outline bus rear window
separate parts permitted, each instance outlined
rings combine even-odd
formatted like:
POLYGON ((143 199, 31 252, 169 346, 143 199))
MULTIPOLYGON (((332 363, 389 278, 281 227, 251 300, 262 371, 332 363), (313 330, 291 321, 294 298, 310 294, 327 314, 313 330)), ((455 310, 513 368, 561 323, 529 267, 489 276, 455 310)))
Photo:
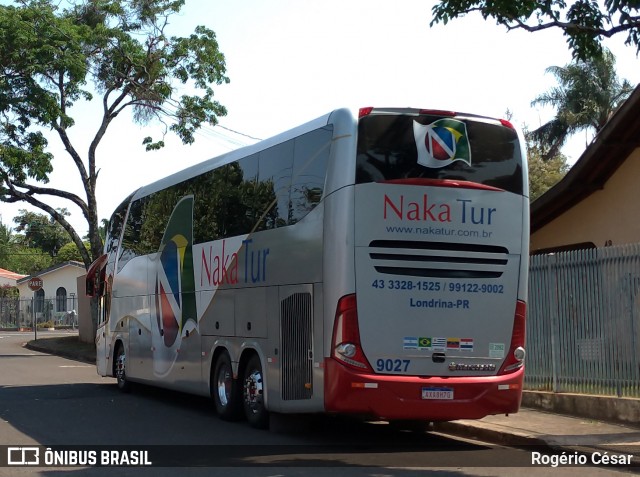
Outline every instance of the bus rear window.
POLYGON ((501 125, 468 118, 452 118, 428 115, 374 115, 361 118, 358 128, 356 183, 361 183, 420 178, 465 181, 474 182, 523 195, 523 168, 520 145, 516 132, 512 129, 501 125))

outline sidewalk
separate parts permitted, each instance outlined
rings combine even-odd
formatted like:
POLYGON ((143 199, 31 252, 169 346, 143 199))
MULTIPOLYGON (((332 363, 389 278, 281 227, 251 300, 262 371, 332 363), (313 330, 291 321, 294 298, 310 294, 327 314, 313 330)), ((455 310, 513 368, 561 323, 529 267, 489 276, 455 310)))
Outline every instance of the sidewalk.
MULTIPOLYGON (((591 454, 598 452, 602 454, 631 454, 631 466, 640 468, 640 421, 637 417, 640 413, 640 399, 623 399, 612 397, 573 395, 564 395, 526 391, 522 401, 525 405, 518 414, 489 416, 479 420, 461 420, 449 422, 435 423, 433 429, 437 432, 468 438, 476 439, 495 444, 510 446, 535 446, 547 448, 552 452, 580 453, 591 454), (573 417, 548 410, 572 410, 591 417, 573 417), (627 424, 612 422, 614 418, 619 422, 624 420, 627 424), (547 409, 535 409, 526 405, 547 409), (600 419, 608 418, 608 422, 600 419)), ((87 362, 95 362, 95 353, 92 360, 87 355, 86 350, 70 350, 68 346, 63 350, 56 346, 55 339, 40 339, 36 342, 30 342, 25 345, 30 349, 52 354, 59 354, 69 358, 87 362)))
POLYGON ((528 408, 521 408, 520 412, 509 416, 499 415, 486 417, 480 420, 461 420, 434 424, 434 429, 439 432, 467 438, 472 438, 495 444, 511 446, 540 446, 548 448, 552 451, 559 452, 592 454, 596 452, 614 454, 632 454, 631 463, 633 467, 640 467, 640 429, 618 424, 608 423, 591 419, 567 416, 528 408))

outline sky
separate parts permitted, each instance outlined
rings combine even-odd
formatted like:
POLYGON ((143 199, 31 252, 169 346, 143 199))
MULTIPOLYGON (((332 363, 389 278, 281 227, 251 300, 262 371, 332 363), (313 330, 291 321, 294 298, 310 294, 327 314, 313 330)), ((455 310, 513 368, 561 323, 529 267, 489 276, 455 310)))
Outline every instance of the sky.
MULTIPOLYGON (((268 0, 187 0, 184 9, 170 21, 169 33, 186 37, 201 23, 215 31, 226 62, 229 84, 214 87, 216 99, 228 109, 228 115, 220 119, 220 127, 207 127, 197 134, 195 144, 186 147, 175 137, 167 136, 165 149, 146 153, 141 140, 148 135, 158 136, 160 125, 137 126, 124 114, 112 124, 98 151, 98 209, 100 219, 109 217, 117 205, 138 187, 202 161, 255 142, 255 138, 265 139, 341 107, 411 107, 452 110, 501 118, 510 110, 513 124, 534 129, 554 116, 551 108, 531 107, 531 100, 556 84, 554 77, 544 72, 549 65, 565 66, 572 57, 561 31, 549 30, 533 33, 518 30, 510 31, 475 14, 430 28, 432 0, 268 0)), ((52 135, 48 138, 55 157, 49 185, 84 195, 79 178, 58 138, 52 135)), ((69 131, 73 142, 84 156, 99 121, 99 98, 88 104, 79 105, 75 126, 69 131)), ((640 83, 640 61, 633 47, 624 45, 624 37, 614 38, 604 43, 616 55, 618 75, 634 84, 640 83)), ((582 133, 571 139, 563 151, 572 163, 577 160, 593 136, 582 133)), ((79 210, 67 203, 47 201, 56 207, 68 207, 72 214, 70 221, 82 236, 88 228, 79 210)), ((20 208, 34 209, 23 204, 0 204, 0 220, 11 227, 20 208)))

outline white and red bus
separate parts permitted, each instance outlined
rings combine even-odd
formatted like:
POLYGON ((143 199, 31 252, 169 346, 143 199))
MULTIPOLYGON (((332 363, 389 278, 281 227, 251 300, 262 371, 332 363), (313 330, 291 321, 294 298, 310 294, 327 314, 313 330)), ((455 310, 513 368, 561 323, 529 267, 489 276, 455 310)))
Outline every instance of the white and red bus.
POLYGON ((508 121, 446 111, 366 108, 355 112, 343 108, 271 139, 202 163, 137 190, 120 205, 111 218, 104 254, 88 272, 88 287, 100 300, 100 321, 96 339, 98 374, 115 377, 122 390, 140 382, 212 397, 218 414, 227 420, 245 416, 254 427, 267 427, 269 413, 344 413, 390 420, 448 420, 518 412, 523 382, 529 227, 527 166, 523 138, 508 121))

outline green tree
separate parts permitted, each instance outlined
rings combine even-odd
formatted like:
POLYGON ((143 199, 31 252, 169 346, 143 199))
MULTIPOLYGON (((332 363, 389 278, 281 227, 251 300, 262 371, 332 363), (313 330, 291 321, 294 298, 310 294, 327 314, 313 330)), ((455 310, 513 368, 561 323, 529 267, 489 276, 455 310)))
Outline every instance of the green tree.
POLYGON ((53 263, 52 257, 47 253, 37 248, 31 248, 18 244, 12 247, 5 266, 1 266, 1 268, 5 268, 14 272, 22 274, 32 274, 36 272, 50 267, 53 263))
POLYGON ((561 29, 573 54, 574 58, 583 60, 599 56, 602 51, 602 40, 617 34, 626 35, 626 44, 634 46, 640 53, 640 3, 636 0, 606 0, 599 2, 592 0, 577 0, 569 2, 561 0, 441 0, 432 9, 433 16, 431 26, 440 23, 446 24, 450 20, 460 17, 472 12, 479 12, 485 20, 490 17, 509 30, 520 29, 532 32, 553 28, 561 29))
POLYGON ((25 244, 25 237, 22 235, 14 234, 12 229, 0 221, 0 267, 17 273, 26 274, 45 269, 52 265, 52 259, 51 255, 36 247, 30 247, 25 244))
MULTIPOLYGON (((65 229, 51 217, 47 215, 21 209, 20 214, 13 219, 17 226, 15 231, 23 233, 19 238, 22 245, 32 248, 38 248, 47 253, 53 258, 57 255, 62 246, 69 242, 69 236, 65 229)), ((65 217, 70 215, 65 209, 57 209, 58 213, 65 217)))
POLYGON ((530 199, 531 203, 562 179, 569 169, 565 156, 560 154, 545 160, 543 157, 540 146, 534 144, 528 140, 528 159, 530 199))
POLYGON ((615 69, 615 57, 611 52, 605 49, 602 56, 585 61, 575 61, 563 67, 555 66, 550 67, 546 70, 557 78, 558 85, 543 93, 532 101, 532 105, 553 106, 557 112, 553 119, 531 132, 532 138, 544 147, 543 155, 545 159, 556 156, 568 137, 579 131, 591 129, 597 132, 602 128, 619 105, 626 100, 633 90, 633 86, 626 80, 621 80, 617 77, 615 69))
MULTIPOLYGON (((56 263, 63 263, 69 261, 83 261, 80 253, 76 246, 73 242, 68 242, 60 248, 59 252, 55 258, 56 263)), ((84 246, 88 249, 89 245, 87 241, 84 246)))
POLYGON ((11 270, 8 265, 9 263, 9 258, 14 245, 13 241, 12 230, 5 224, 0 220, 0 268, 11 270))
POLYGON ((18 298, 19 296, 19 291, 17 287, 6 284, 0 286, 0 298, 18 298))
MULTIPOLYGON (((61 9, 55 0, 21 0, 14 6, 0 5, 0 200, 8 202, 26 202, 46 212, 65 229, 78 249, 86 266, 102 253, 96 199, 99 147, 106 132, 114 120, 126 110, 131 111, 134 120, 141 124, 161 122, 164 133, 173 132, 186 144, 193 143, 195 131, 204 123, 215 125, 218 117, 226 114, 225 108, 215 100, 212 86, 227 82, 224 57, 219 50, 214 31, 199 25, 189 37, 170 37, 166 31, 171 16, 179 13, 185 0, 93 0, 62 2, 67 8, 61 9), (52 158, 43 130, 50 130, 60 139, 84 189, 84 197, 68 191, 44 186, 52 169, 52 158), (73 144, 68 133, 80 118, 73 108, 82 102, 93 100, 96 94, 98 99, 101 121, 84 153, 73 144), (50 198, 63 199, 80 208, 88 225, 89 254, 78 234, 63 214, 46 203, 50 198), (177 97, 178 87, 194 93, 177 97)), ((142 141, 148 150, 163 147, 162 138, 147 137, 142 141)))

